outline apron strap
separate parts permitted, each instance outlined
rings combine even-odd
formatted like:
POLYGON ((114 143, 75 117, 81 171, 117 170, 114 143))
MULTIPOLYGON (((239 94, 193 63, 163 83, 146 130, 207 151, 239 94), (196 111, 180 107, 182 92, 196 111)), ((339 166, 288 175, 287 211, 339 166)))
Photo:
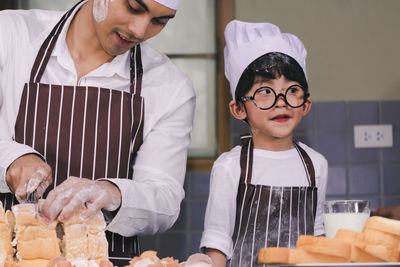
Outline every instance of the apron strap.
POLYGON ((84 0, 80 1, 68 11, 64 14, 58 23, 54 27, 49 35, 43 43, 38 53, 31 71, 30 80, 31 83, 39 83, 42 76, 49 60, 60 33, 62 30, 65 23, 73 11, 73 10, 84 0))
POLYGON ((143 74, 143 69, 141 55, 141 48, 139 44, 137 45, 131 49, 130 54, 130 69, 131 67, 130 75, 130 85, 131 83, 130 90, 131 94, 135 95, 136 94, 141 95, 142 80, 143 74))
MULTIPOLYGON (((240 183, 251 183, 252 172, 253 162, 253 151, 254 145, 251 134, 244 134, 240 136, 242 144, 240 159, 241 174, 240 177, 240 183)), ((307 177, 310 186, 315 187, 315 172, 312 161, 304 149, 300 147, 296 142, 294 145, 299 154, 306 172, 307 177)))
POLYGON ((296 143, 294 143, 295 148, 296 148, 300 155, 302 160, 303 165, 305 168, 307 176, 310 186, 315 187, 315 172, 312 161, 304 149, 300 147, 301 146, 296 143))
POLYGON ((240 183, 251 183, 252 172, 253 162, 253 151, 254 145, 251 134, 244 134, 242 135, 241 136, 242 146, 240 160, 241 173, 240 178, 240 183))
MULTIPOLYGON (((81 0, 62 16, 62 17, 45 40, 40 48, 36 58, 33 65, 30 76, 30 83, 39 83, 42 77, 56 43, 65 23, 77 6, 78 6, 85 0, 81 0)), ((140 45, 137 45, 130 50, 130 93, 141 95, 141 86, 142 82, 143 70, 141 56, 141 52, 140 45)))

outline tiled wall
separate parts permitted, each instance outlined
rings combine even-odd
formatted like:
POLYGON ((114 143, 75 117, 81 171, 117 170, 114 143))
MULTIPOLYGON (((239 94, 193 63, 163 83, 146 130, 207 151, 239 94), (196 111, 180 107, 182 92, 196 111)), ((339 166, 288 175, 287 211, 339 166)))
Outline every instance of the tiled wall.
MULTIPOLYGON (((380 205, 385 206, 400 204, 400 101, 384 101, 380 102, 370 101, 368 102, 324 102, 314 103, 309 114, 302 121, 295 133, 297 139, 319 151, 327 158, 329 165, 329 176, 327 192, 327 199, 370 199, 373 210, 380 205), (390 148, 368 149, 354 149, 353 126, 361 124, 393 124, 393 140, 394 146, 390 148)), ((209 187, 209 172, 191 172, 187 174, 185 186, 186 192, 186 197, 182 204, 180 217, 172 229, 163 234, 142 238, 142 250, 152 249, 159 251, 160 257, 171 256, 184 261, 190 254, 198 252, 198 247, 203 227, 203 222, 209 187)), ((239 143, 239 134, 248 131, 246 123, 232 119, 232 143, 235 145, 239 143)))

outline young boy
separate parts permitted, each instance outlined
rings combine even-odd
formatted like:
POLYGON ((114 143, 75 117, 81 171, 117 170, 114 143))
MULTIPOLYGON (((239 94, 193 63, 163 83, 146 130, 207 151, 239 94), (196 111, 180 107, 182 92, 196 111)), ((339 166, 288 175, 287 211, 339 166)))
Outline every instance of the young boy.
POLYGON ((211 175, 210 192, 205 219, 205 227, 201 241, 201 248, 213 259, 213 266, 225 266, 228 259, 228 266, 256 266, 259 249, 265 247, 295 247, 298 235, 324 235, 322 212, 322 203, 325 199, 328 163, 323 156, 304 144, 293 142, 293 132, 303 117, 309 112, 311 105, 308 90, 305 65, 306 51, 302 43, 296 36, 280 32, 277 26, 267 23, 249 23, 238 21, 232 21, 226 26, 225 35, 227 44, 225 50, 225 74, 230 83, 233 99, 229 105, 232 115, 237 119, 247 121, 252 133, 242 136, 242 146, 238 146, 220 156, 214 164, 211 175))

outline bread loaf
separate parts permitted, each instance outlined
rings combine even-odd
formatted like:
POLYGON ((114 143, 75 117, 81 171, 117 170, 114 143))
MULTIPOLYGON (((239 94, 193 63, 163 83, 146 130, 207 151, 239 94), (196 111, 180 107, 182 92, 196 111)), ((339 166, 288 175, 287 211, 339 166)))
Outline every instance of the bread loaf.
POLYGON ((368 237, 363 233, 345 229, 339 229, 334 239, 338 239, 348 243, 352 246, 351 261, 354 262, 379 262, 388 261, 389 259, 383 255, 376 252, 378 251, 372 252, 374 244, 368 243, 368 237), (366 250, 367 246, 370 249, 367 249, 373 253, 371 253, 366 250))
POLYGON ((4 212, 1 201, 0 203, 0 257, 0 266, 5 264, 5 262, 10 261, 12 261, 14 251, 11 244, 14 225, 14 218, 11 212, 10 211, 4 212))
POLYGON ((337 255, 332 255, 325 253, 320 253, 317 251, 308 250, 300 249, 292 249, 290 250, 289 259, 289 264, 295 264, 316 263, 343 263, 351 261, 347 258, 341 257, 335 256, 337 255))
MULTIPOLYGON (((338 253, 333 252, 329 254, 329 250, 326 247, 320 248, 314 242, 309 242, 314 244, 315 248, 310 245, 303 246, 302 248, 291 249, 279 247, 262 248, 259 252, 258 259, 258 264, 291 264, 314 263, 339 263, 350 262, 350 258, 346 257, 338 256, 338 253)), ((312 236, 301 236, 306 238, 312 236)), ((350 255, 350 251, 345 253, 350 255)), ((346 246, 349 250, 352 248, 346 246)))
POLYGON ((157 255, 157 253, 158 252, 149 250, 144 252, 139 256, 134 257, 131 261, 129 265, 124 267, 129 267, 148 266, 158 266, 179 267, 179 261, 172 258, 167 258, 159 259, 157 255))
POLYGON ((63 247, 63 255, 67 260, 76 259, 89 259, 88 244, 86 227, 82 224, 73 224, 75 225, 64 226, 63 247))
POLYGON ((351 245, 345 242, 340 240, 323 237, 308 236, 302 235, 298 239, 295 247, 314 254, 319 254, 326 255, 339 258, 334 262, 350 262, 351 254, 351 245))
POLYGON ((40 259, 28 260, 24 260, 24 259, 20 261, 14 264, 16 265, 13 266, 18 267, 47 267, 49 262, 49 260, 40 259))
POLYGON ((14 205, 11 209, 15 217, 15 227, 34 226, 39 226, 45 228, 51 229, 55 229, 56 225, 57 225, 57 221, 53 221, 52 223, 48 224, 45 223, 41 217, 37 215, 37 212, 35 204, 27 203, 26 204, 22 204, 14 205))
POLYGON ((49 261, 48 266, 46 267, 73 267, 72 264, 63 257, 56 257, 49 261))
POLYGON ((258 260, 259 264, 269 264, 273 263, 280 264, 325 263, 354 262, 394 262, 399 260, 400 234, 400 221, 379 217, 371 217, 368 220, 362 233, 349 230, 339 229, 334 239, 324 237, 304 236, 300 236, 297 241, 295 249, 279 248, 263 248, 259 250, 258 260))
POLYGON ((267 248, 264 248, 260 249, 258 256, 258 263, 262 263, 277 264, 281 263, 285 264, 289 264, 289 256, 290 250, 289 248, 277 247, 271 247, 267 248))
POLYGON ((379 216, 373 216, 369 218, 364 226, 364 230, 362 231, 365 231, 365 229, 374 229, 379 231, 384 232, 400 237, 400 221, 379 216))
POLYGON ((67 260, 63 257, 57 257, 48 262, 47 267, 83 267, 81 266, 88 267, 113 267, 112 263, 108 260, 104 259, 100 260, 75 260, 69 261, 67 260))
POLYGON ((367 245, 365 249, 373 254, 376 250, 376 254, 384 257, 386 261, 394 262, 398 261, 399 257, 399 240, 392 235, 386 232, 382 232, 374 229, 365 229, 363 233, 365 237, 367 245))
POLYGON ((108 260, 104 259, 105 260, 90 260, 78 259, 77 259, 70 260, 70 261, 73 267, 113 267, 112 263, 108 260))
POLYGON ((398 251, 398 257, 396 261, 400 261, 400 221, 398 220, 391 219, 378 216, 373 216, 368 219, 364 227, 363 233, 364 232, 376 233, 376 231, 386 233, 383 236, 387 237, 390 236, 396 239, 398 243, 397 249, 398 251))
POLYGON ((108 257, 108 244, 104 231, 96 234, 88 234, 88 253, 89 259, 97 260, 102 259, 107 259, 108 257))
POLYGON ((15 217, 15 224, 14 228, 15 236, 15 241, 17 245, 16 257, 19 261, 40 259, 43 260, 48 260, 61 255, 60 251, 59 242, 56 232, 56 228, 57 222, 53 222, 49 224, 44 223, 42 219, 36 215, 36 209, 34 204, 21 204, 12 206, 12 212, 15 217))
POLYGON ((59 266, 64 262, 66 267, 71 263, 71 267, 91 266, 92 267, 111 267, 112 265, 108 258, 108 243, 105 234, 105 229, 106 225, 102 214, 98 214, 85 221, 81 219, 80 213, 76 214, 71 219, 64 223, 57 222, 57 221, 47 224, 36 214, 35 204, 20 204, 12 206, 12 210, 5 213, 1 206, 0 211, 0 266, 7 266, 6 263, 16 267, 22 267, 35 266, 37 267, 50 265, 59 266), (62 236, 57 235, 58 229, 61 229, 62 236))
POLYGON ((105 229, 106 225, 102 214, 98 214, 85 221, 81 219, 80 213, 78 213, 63 224, 64 228, 63 247, 64 255, 67 260, 78 259, 93 260, 108 259, 108 243, 105 234, 105 229))

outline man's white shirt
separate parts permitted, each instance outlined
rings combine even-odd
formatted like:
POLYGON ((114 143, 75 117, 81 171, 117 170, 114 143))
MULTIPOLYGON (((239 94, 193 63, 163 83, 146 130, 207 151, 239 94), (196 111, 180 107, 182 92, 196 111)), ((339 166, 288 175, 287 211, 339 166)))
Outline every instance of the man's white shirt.
MULTIPOLYGON (((143 69, 142 94, 145 100, 144 129, 143 144, 138 152, 134 166, 133 180, 105 177, 119 187, 122 194, 122 203, 119 211, 106 229, 126 236, 141 234, 153 234, 170 228, 179 215, 180 204, 184 196, 183 184, 186 170, 187 150, 190 140, 194 114, 195 96, 191 81, 164 55, 145 44, 141 44, 143 69)), ((31 69, 38 51, 44 40, 61 17, 64 12, 37 10, 0 11, 0 192, 10 192, 5 180, 6 170, 13 161, 24 154, 37 153, 33 148, 13 142, 15 121, 18 114, 24 84, 29 81, 31 69)), ((52 54, 43 76, 40 82, 51 84, 89 86, 108 88, 129 92, 130 88, 130 71, 129 52, 118 56, 84 76, 78 82, 74 64, 65 41, 67 30, 73 16, 71 16, 64 26, 52 54)))

